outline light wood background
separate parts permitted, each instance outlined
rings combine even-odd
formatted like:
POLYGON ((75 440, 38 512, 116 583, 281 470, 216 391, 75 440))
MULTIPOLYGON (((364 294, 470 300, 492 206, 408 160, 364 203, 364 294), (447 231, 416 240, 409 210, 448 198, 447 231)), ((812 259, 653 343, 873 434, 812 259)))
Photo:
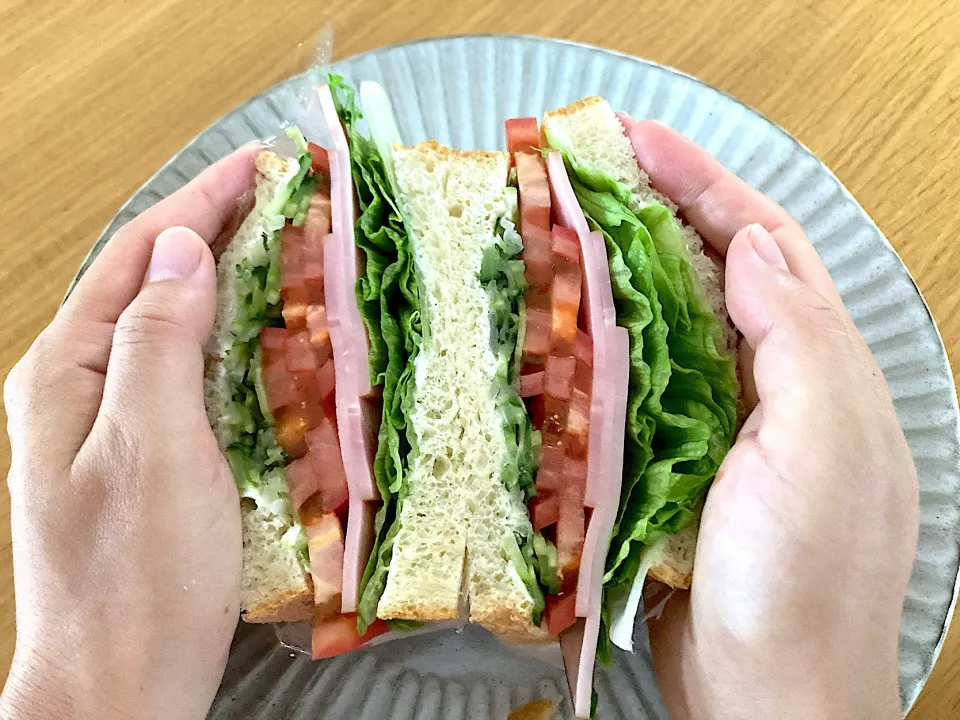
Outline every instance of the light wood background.
MULTIPOLYGON (((429 35, 506 32, 569 38, 650 58, 698 76, 752 105, 800 139, 835 171, 897 248, 930 303, 954 362, 960 361, 960 250, 960 14, 955 0, 772 0, 640 2, 588 0, 453 2, 447 0, 245 1, 0 0, 0 371, 4 375, 51 317, 81 259, 122 202, 192 136, 239 103, 298 70, 321 28, 333 26, 337 57, 400 41, 429 35)), ((960 717, 960 625, 953 632, 911 719, 960 717)), ((8 497, 0 492, 0 670, 5 675, 14 646, 14 610, 10 566, 8 497)), ((0 469, 9 466, 9 446, 0 445, 0 469)))

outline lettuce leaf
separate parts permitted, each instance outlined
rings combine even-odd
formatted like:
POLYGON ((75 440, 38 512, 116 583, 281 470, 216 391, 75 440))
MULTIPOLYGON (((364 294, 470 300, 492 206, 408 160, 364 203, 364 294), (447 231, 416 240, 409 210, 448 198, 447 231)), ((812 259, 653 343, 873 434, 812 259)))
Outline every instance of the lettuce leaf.
POLYGON ((363 117, 356 104, 354 90, 339 76, 331 75, 329 81, 338 114, 347 131, 352 172, 360 213, 355 226, 355 240, 365 257, 365 269, 357 281, 356 297, 370 342, 369 365, 372 384, 383 385, 383 411, 374 466, 374 475, 382 501, 375 520, 376 541, 359 584, 358 631, 361 635, 376 618, 377 608, 386 584, 395 539, 400 527, 399 518, 409 464, 416 451, 414 435, 407 421, 413 402, 415 360, 422 342, 424 328, 411 239, 405 227, 384 160, 374 142, 362 136, 355 125, 363 117))
POLYGON ((630 379, 622 493, 604 580, 609 586, 630 583, 637 570, 642 549, 667 534, 676 533, 693 518, 693 507, 704 496, 732 442, 736 426, 738 388, 734 360, 722 348, 721 327, 690 261, 682 227, 667 208, 656 203, 635 210, 630 191, 598 170, 579 166, 569 150, 561 147, 574 191, 592 229, 600 229, 606 244, 618 321, 630 334, 630 379))
MULTIPOLYGON (((502 484, 513 494, 517 507, 525 508, 528 501, 536 495, 534 479, 540 444, 539 432, 533 429, 526 407, 514 388, 513 383, 519 373, 525 318, 523 294, 527 288, 524 263, 520 257, 523 249, 522 240, 516 229, 517 189, 509 186, 506 190, 506 211, 497 223, 496 238, 484 251, 478 276, 487 293, 490 315, 491 348, 499 363, 494 384, 495 403, 502 422, 506 450, 501 470, 502 484)), ((540 625, 545 604, 545 594, 560 592, 555 546, 539 533, 534 533, 527 515, 505 530, 504 549, 533 600, 532 618, 535 625, 540 625)))

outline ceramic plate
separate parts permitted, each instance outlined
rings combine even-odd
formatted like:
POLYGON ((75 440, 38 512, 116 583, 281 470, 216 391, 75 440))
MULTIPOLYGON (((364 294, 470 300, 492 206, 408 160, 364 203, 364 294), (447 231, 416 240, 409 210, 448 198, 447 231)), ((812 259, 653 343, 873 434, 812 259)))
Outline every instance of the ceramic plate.
MULTIPOLYGON (((503 149, 503 119, 534 115, 596 93, 638 118, 655 118, 685 133, 745 180, 783 205, 806 229, 837 284, 845 302, 886 375, 921 478, 919 551, 904 608, 900 639, 900 684, 904 709, 912 706, 940 649, 954 601, 960 548, 960 452, 956 395, 944 348, 924 301, 895 251, 851 195, 816 157, 782 129, 730 97, 693 78, 653 63, 592 47, 528 37, 480 36, 427 40, 378 49, 336 63, 333 68, 355 83, 368 78, 383 84, 394 103, 402 136, 410 143, 430 138, 460 148, 503 149)), ((481 630, 418 638, 315 664, 277 645, 272 628, 240 627, 212 718, 459 718, 504 720, 510 710, 532 698, 565 696, 563 672, 551 663, 512 656, 481 630)), ((308 80, 300 75, 273 87, 216 122, 177 154, 126 203, 99 239, 84 268, 118 227, 173 191, 217 159, 251 139, 275 136, 285 121, 300 122, 307 134, 322 137, 304 117, 301 98, 308 80)), ((613 666, 598 675, 599 718, 665 718, 651 675, 648 655, 642 650, 636 656, 618 655, 613 666)))

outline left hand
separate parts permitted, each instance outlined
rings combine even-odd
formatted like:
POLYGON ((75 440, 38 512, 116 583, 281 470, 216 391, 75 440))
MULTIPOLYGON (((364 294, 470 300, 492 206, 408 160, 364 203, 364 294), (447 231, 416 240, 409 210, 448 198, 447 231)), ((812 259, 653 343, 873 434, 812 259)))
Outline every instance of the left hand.
POLYGON ((215 261, 209 245, 235 228, 242 200, 251 191, 257 148, 250 146, 215 164, 178 192, 149 209, 115 234, 56 316, 9 375, 4 389, 12 451, 9 479, 16 598, 17 644, 13 665, 0 702, 0 716, 23 718, 204 718, 220 682, 239 611, 241 540, 238 492, 206 418, 203 398, 204 344, 211 331, 215 310, 215 261))

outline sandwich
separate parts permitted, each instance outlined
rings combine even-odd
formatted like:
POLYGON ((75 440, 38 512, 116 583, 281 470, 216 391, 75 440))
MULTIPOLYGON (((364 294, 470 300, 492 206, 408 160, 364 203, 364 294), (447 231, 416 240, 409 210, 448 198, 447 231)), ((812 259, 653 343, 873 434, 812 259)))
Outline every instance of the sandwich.
POLYGON ((610 105, 596 97, 536 118, 507 121, 507 152, 453 150, 432 141, 403 146, 388 98, 377 84, 362 82, 358 95, 339 76, 317 89, 330 140, 326 151, 291 129, 298 157, 260 154, 256 205, 219 260, 217 322, 207 350, 207 406, 213 428, 240 487, 244 531, 243 618, 253 622, 312 621, 314 657, 326 657, 362 646, 392 628, 446 621, 479 623, 509 643, 561 642, 577 716, 591 715, 594 660, 609 658, 611 626, 633 624, 646 576, 678 588, 690 587, 699 508, 739 422, 735 337, 723 304, 720 266, 668 201, 651 188, 610 105))

